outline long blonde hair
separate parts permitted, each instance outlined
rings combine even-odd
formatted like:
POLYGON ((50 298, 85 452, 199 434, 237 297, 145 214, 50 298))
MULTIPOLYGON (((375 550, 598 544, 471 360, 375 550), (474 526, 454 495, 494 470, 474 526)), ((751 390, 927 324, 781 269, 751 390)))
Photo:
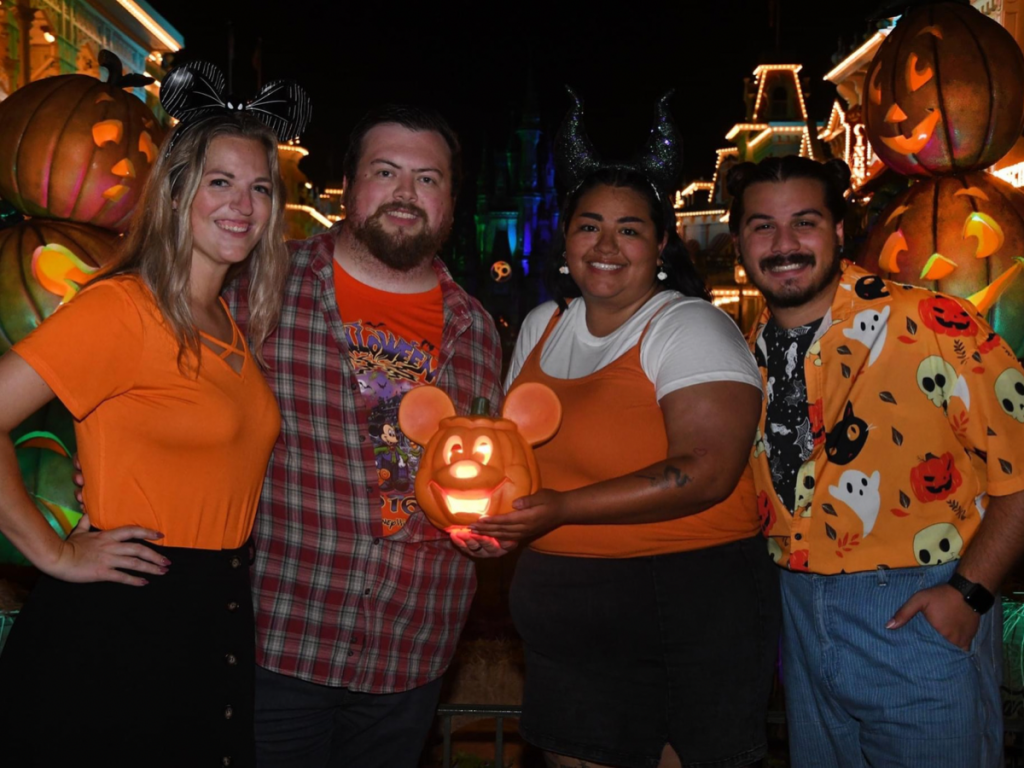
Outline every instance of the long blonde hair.
POLYGON ((229 270, 225 283, 229 282, 241 269, 249 273, 248 302, 249 312, 248 335, 250 350, 261 366, 266 367, 262 352, 263 345, 278 323, 289 262, 284 236, 285 187, 280 174, 276 136, 259 121, 243 113, 226 113, 191 127, 166 151, 170 137, 165 141, 136 208, 118 258, 101 272, 97 279, 129 274, 138 275, 152 292, 163 317, 179 344, 178 365, 184 371, 191 355, 198 371, 200 340, 191 308, 190 282, 193 245, 190 210, 202 178, 209 146, 218 137, 241 137, 258 141, 265 148, 272 186, 270 219, 259 241, 247 259, 229 270))

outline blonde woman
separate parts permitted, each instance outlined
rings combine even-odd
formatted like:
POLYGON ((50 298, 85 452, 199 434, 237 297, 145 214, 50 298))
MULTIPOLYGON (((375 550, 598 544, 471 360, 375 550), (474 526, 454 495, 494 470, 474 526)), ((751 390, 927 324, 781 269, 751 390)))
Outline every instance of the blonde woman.
POLYGON ((252 765, 253 622, 248 580, 249 538, 267 461, 280 427, 279 411, 260 370, 262 343, 276 325, 288 262, 283 240, 284 192, 277 161, 278 127, 255 110, 236 111, 196 102, 195 92, 218 92, 218 71, 204 64, 174 71, 164 84, 163 104, 181 120, 153 168, 119 260, 0 361, 0 530, 43 572, 0 657, 0 729, 19 766, 75 764, 169 766, 252 765), (36 512, 21 482, 9 431, 56 396, 74 415, 88 514, 63 542, 36 512), (249 270, 251 316, 247 341, 219 296, 226 279, 236 270, 249 270), (74 734, 55 735, 54 716, 74 721, 74 734))

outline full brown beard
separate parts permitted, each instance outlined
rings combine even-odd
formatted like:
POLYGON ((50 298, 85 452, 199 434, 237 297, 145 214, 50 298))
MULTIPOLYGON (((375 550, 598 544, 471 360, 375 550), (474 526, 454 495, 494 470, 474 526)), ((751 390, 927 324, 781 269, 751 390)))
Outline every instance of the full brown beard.
POLYGON ((350 221, 351 232, 354 238, 365 246, 371 255, 391 269, 402 272, 408 271, 421 265, 435 256, 447 240, 452 227, 451 217, 443 218, 436 229, 430 228, 426 212, 413 204, 385 203, 378 208, 376 212, 361 222, 350 221), (384 216, 392 210, 401 210, 416 213, 425 224, 418 233, 409 235, 399 232, 392 234, 385 230, 382 221, 384 216))

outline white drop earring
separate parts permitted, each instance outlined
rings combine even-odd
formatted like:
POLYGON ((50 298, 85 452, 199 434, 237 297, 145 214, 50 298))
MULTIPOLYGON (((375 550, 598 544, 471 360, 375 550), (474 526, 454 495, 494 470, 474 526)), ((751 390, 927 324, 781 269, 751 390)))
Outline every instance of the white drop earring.
POLYGON ((567 265, 566 260, 566 254, 563 250, 563 263, 558 270, 560 274, 564 275, 568 275, 570 271, 567 265))
POLYGON ((660 267, 659 271, 656 275, 657 279, 662 282, 666 280, 668 276, 664 268, 663 264, 657 265, 660 267))

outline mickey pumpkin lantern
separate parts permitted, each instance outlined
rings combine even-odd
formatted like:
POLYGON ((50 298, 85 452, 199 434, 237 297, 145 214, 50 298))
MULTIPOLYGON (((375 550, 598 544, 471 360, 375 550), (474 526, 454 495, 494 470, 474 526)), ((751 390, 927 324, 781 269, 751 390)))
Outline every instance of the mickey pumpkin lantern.
POLYGON ((906 176, 929 177, 981 169, 993 164, 1010 150, 1024 127, 1024 55, 1014 37, 1005 28, 965 2, 933 2, 909 10, 883 42, 866 73, 865 126, 874 151, 891 169, 906 176))
MULTIPOLYGON (((1024 194, 990 174, 978 172, 915 183, 882 212, 864 245, 859 262, 867 269, 902 283, 910 283, 971 300, 1018 356, 1024 356, 1024 274, 1024 194)), ((932 330, 949 335, 957 335, 938 321, 952 309, 941 302, 923 308, 922 317, 932 330)))
POLYGON ((108 51, 101 51, 100 64, 109 71, 108 83, 86 75, 72 74, 41 79, 16 90, 0 104, 0 195, 28 216, 70 220, 121 231, 126 227, 163 136, 152 113, 142 101, 123 89, 149 83, 152 79, 137 75, 122 75, 120 59, 108 51))
POLYGON ((505 400, 500 419, 486 416, 486 400, 478 399, 471 416, 457 416, 454 406, 446 393, 435 387, 425 386, 414 389, 404 396, 399 411, 399 423, 403 434, 424 447, 415 482, 416 499, 427 517, 435 526, 444 530, 468 525, 487 515, 498 515, 511 511, 513 500, 537 491, 541 488, 539 471, 532 447, 551 438, 560 426, 562 410, 558 398, 550 388, 538 383, 528 383, 513 389, 505 400))

